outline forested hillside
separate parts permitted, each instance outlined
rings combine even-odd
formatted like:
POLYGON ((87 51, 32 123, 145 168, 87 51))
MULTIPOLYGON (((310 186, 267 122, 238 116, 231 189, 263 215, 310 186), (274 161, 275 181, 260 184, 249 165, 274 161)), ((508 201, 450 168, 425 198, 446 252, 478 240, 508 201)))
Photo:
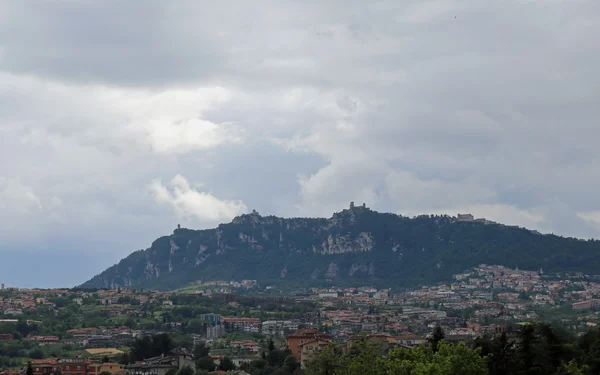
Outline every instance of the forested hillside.
POLYGON ((231 222, 209 230, 176 229, 171 235, 158 238, 148 249, 135 252, 85 283, 84 287, 107 287, 124 286, 150 288, 166 290, 180 287, 197 280, 233 280, 254 279, 263 284, 284 284, 296 286, 329 285, 371 285, 381 287, 399 288, 446 280, 455 274, 482 263, 536 270, 542 268, 547 272, 562 271, 578 271, 595 274, 600 267, 600 242, 593 240, 582 240, 542 234, 525 229, 486 222, 462 221, 450 216, 423 216, 412 218, 386 213, 380 213, 363 206, 353 206, 328 218, 282 218, 271 216, 262 216, 255 212, 237 217, 231 222))

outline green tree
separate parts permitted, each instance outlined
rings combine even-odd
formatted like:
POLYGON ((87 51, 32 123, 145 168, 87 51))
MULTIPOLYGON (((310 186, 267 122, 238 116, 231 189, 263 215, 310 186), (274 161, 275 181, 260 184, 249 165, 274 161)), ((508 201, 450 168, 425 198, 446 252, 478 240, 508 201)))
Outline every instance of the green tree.
POLYGON ((236 369, 236 367, 232 360, 229 357, 225 356, 221 361, 219 368, 220 370, 227 371, 231 371, 236 369))
POLYGON ((32 367, 32 363, 28 361, 26 370, 25 375, 34 375, 34 372, 32 367))
POLYGON ((203 358, 199 358, 196 362, 196 368, 198 369, 202 369, 210 371, 214 371, 216 366, 215 367, 214 361, 212 358, 208 357, 201 357, 203 358))
POLYGON ((509 375, 514 374, 516 370, 515 355, 515 342, 508 339, 505 331, 501 336, 492 340, 490 347, 490 351, 488 355, 488 366, 490 375, 509 375))
POLYGON ((209 349, 204 342, 199 342, 194 348, 193 353, 196 358, 208 357, 209 353, 209 349))
POLYGON ((357 345, 359 349, 352 354, 343 354, 332 345, 320 353, 315 360, 311 361, 307 366, 306 375, 487 375, 488 371, 485 356, 481 356, 479 350, 471 350, 464 343, 450 344, 440 341, 435 353, 431 347, 422 346, 411 349, 400 348, 392 350, 387 357, 381 356, 378 348, 362 343, 357 345))
POLYGON ((440 342, 444 339, 445 335, 445 334, 441 326, 436 326, 433 331, 431 336, 428 340, 430 344, 433 351, 435 352, 438 350, 438 346, 440 342))
POLYGON ((187 365, 183 367, 177 372, 177 375, 194 375, 194 370, 189 366, 187 365))
POLYGON ((341 351, 333 345, 330 345, 319 353, 315 360, 309 362, 306 368, 305 375, 331 375, 342 374, 342 370, 345 366, 341 351))
POLYGON ((290 355, 285 359, 283 369, 287 374, 292 374, 299 368, 299 364, 296 360, 296 358, 292 355, 290 355))
MULTIPOLYGON (((560 371, 561 374, 572 375, 586 375, 589 373, 588 366, 586 365, 579 366, 576 360, 572 359, 567 365, 563 364, 560 371)), ((594 373, 592 372, 592 374, 596 374, 594 373)))
POLYGON ((519 369, 517 373, 527 375, 542 374, 542 370, 536 360, 537 356, 537 350, 539 342, 539 339, 536 334, 536 326, 533 324, 527 324, 522 327, 518 333, 519 338, 519 342, 516 349, 516 356, 519 362, 519 369))
POLYGON ((29 356, 33 359, 42 359, 46 356, 45 355, 44 351, 40 348, 37 348, 31 351, 29 356))

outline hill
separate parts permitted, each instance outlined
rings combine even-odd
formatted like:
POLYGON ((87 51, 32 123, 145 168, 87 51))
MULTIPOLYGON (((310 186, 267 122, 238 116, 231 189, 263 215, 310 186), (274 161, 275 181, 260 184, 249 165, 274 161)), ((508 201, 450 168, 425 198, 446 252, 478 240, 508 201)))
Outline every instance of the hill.
POLYGON ((535 270, 542 268, 546 271, 577 271, 595 274, 600 267, 600 242, 595 240, 582 240, 542 234, 522 228, 507 226, 481 220, 474 220, 468 215, 461 215, 457 218, 448 216, 422 216, 410 218, 388 213, 380 213, 363 206, 348 208, 328 218, 281 218, 273 216, 262 216, 255 212, 237 217, 230 223, 219 225, 216 229, 196 230, 177 228, 172 235, 157 238, 148 249, 135 252, 82 285, 84 287, 112 287, 121 286, 167 290, 177 288, 197 280, 257 280, 262 284, 305 286, 328 285, 369 285, 381 287, 401 288, 450 279, 452 275, 479 264, 494 264, 535 270))

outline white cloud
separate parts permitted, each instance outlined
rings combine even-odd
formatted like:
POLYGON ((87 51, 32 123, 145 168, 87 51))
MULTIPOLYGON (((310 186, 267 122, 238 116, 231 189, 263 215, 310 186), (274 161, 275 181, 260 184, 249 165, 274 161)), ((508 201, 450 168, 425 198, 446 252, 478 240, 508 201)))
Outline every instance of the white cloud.
POLYGON ((197 219, 205 225, 208 223, 216 224, 230 220, 236 216, 247 211, 246 205, 242 201, 226 200, 222 200, 209 193, 199 191, 191 187, 186 178, 178 174, 167 184, 163 184, 160 180, 154 180, 150 187, 150 190, 156 202, 160 204, 168 206, 178 218, 187 219, 197 219))
POLYGON ((32 188, 23 184, 19 181, 14 179, 8 179, 0 177, 0 210, 3 210, 2 214, 9 216, 13 214, 27 214, 33 212, 39 211, 43 208, 39 198, 35 193, 32 188))
MULTIPOLYGON (((142 8, 122 2, 41 5, 17 0, 2 2, 0 14, 0 176, 28 187, 32 195, 1 201, 14 215, 0 215, 0 228, 25 228, 40 235, 39 247, 47 246, 48 238, 58 237, 56 244, 99 251, 116 247, 121 255, 145 246, 185 218, 201 226, 215 225, 246 209, 241 202, 221 199, 231 196, 262 212, 282 215, 327 216, 354 200, 379 210, 409 214, 468 211, 498 221, 566 234, 598 237, 599 232, 590 212, 600 212, 595 186, 600 183, 597 117, 600 55, 595 47, 599 28, 600 1, 581 0, 564 5, 550 0, 541 7, 533 1, 486 4, 476 0, 406 1, 277 1, 264 8, 240 1, 232 14, 230 4, 211 4, 182 0, 176 4, 150 0, 142 8), (211 187, 209 191, 178 180, 159 182, 178 174, 211 187), (141 193, 151 184, 154 197, 141 193), (13 35, 27 36, 25 44, 13 35)), ((5 230, 3 238, 22 242, 24 231, 5 230)))
POLYGON ((10 117, 0 124, 0 128, 19 129, 22 139, 31 142, 38 140, 45 142, 48 138, 72 140, 98 147, 131 147, 150 146, 153 151, 159 153, 181 153, 212 148, 227 143, 240 143, 243 139, 243 132, 231 123, 216 124, 203 118, 203 113, 229 101, 232 94, 222 87, 210 87, 183 89, 176 88, 159 90, 150 90, 64 83, 22 75, 4 74, 0 71, 0 97, 5 96, 18 103, 35 104, 30 108, 19 107, 6 111, 10 117))

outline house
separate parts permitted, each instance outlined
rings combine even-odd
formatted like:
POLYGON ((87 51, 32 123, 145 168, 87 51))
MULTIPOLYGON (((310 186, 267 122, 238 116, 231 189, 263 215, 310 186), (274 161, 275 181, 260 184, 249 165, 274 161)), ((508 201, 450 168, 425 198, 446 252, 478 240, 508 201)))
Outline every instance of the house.
POLYGON ((382 354, 386 354, 392 349, 396 348, 398 345, 397 339, 389 334, 381 333, 378 333, 365 336, 354 336, 348 339, 346 343, 346 351, 350 351, 353 346, 359 343, 363 342, 370 346, 377 347, 381 349, 382 354))
POLYGON ((140 363, 137 363, 126 366, 126 372, 135 375, 164 375, 170 370, 175 368, 168 364, 152 364, 140 363))
POLYGON ((33 341, 40 343, 41 345, 52 344, 58 344, 59 340, 58 336, 34 336, 29 339, 33 341))
POLYGON ((254 356, 242 356, 238 357, 231 357, 231 360, 236 367, 238 368, 243 364, 245 363, 250 364, 252 361, 260 359, 260 357, 254 356))
POLYGON ((325 333, 320 332, 316 329, 312 328, 303 329, 291 334, 286 337, 286 343, 287 347, 291 350, 293 356, 299 361, 301 357, 301 345, 307 342, 316 340, 331 341, 332 336, 325 333))
POLYGON ((105 363, 93 363, 88 366, 88 371, 87 375, 99 375, 102 373, 110 373, 114 375, 124 375, 124 366, 120 364, 111 362, 105 363))
POLYGON ((92 362, 86 358, 79 356, 69 358, 61 358, 58 362, 59 367, 63 375, 87 375, 87 366, 92 362))
POLYGON ((468 348, 472 349, 475 345, 475 340, 473 336, 469 335, 460 334, 458 335, 449 335, 444 338, 444 341, 450 343, 456 343, 463 342, 468 348))
POLYGON ((161 356, 149 358, 137 363, 126 366, 125 370, 133 375, 164 375, 171 369, 179 370, 186 366, 188 366, 195 370, 195 364, 193 355, 181 352, 177 352, 169 356, 161 356))
POLYGON ((261 326, 261 322, 259 318, 247 318, 227 317, 222 320, 224 325, 227 332, 238 331, 253 333, 259 333, 261 326))
POLYGON ((23 314, 23 313, 22 309, 8 308, 10 309, 5 310, 4 313, 5 315, 9 315, 18 316, 23 314))
POLYGON ((34 375, 48 375, 53 373, 60 368, 57 358, 51 358, 49 359, 41 359, 32 361, 32 367, 34 375))
POLYGON ((313 360, 317 356, 319 352, 323 350, 333 343, 331 341, 319 339, 314 339, 299 345, 300 351, 300 358, 301 368, 305 368, 307 363, 313 360))
POLYGON ((426 340, 422 337, 416 335, 412 333, 407 333, 396 337, 396 339, 398 343, 399 344, 412 347, 413 346, 417 346, 426 342, 426 340))
POLYGON ((0 334, 0 341, 12 341, 14 338, 12 334, 0 334))
POLYGON ((572 306, 573 310, 589 310, 596 311, 599 309, 600 305, 600 300, 586 300, 588 301, 584 301, 573 303, 572 306))
POLYGON ((239 341, 233 341, 229 344, 233 347, 236 347, 250 353, 255 353, 255 354, 260 352, 260 346, 257 342, 249 340, 243 340, 239 341))
POLYGON ((262 332, 264 335, 277 336, 282 336, 290 332, 294 332, 298 330, 299 326, 298 321, 284 320, 273 320, 271 321, 266 321, 262 323, 262 332))

